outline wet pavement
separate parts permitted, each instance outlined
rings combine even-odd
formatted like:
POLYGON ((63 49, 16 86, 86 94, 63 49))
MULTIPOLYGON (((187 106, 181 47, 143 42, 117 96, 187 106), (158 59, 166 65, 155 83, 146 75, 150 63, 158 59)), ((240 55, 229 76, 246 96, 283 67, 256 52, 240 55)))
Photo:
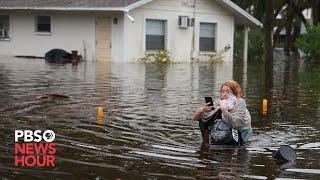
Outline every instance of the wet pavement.
POLYGON ((277 52, 274 67, 273 87, 265 86, 264 67, 263 62, 249 62, 245 71, 242 62, 229 63, 181 63, 166 67, 129 63, 97 63, 91 62, 81 63, 77 66, 47 64, 43 59, 29 59, 6 57, 0 57, 0 170, 2 178, 41 179, 49 178, 58 179, 66 178, 85 179, 206 179, 222 177, 227 173, 246 179, 317 179, 320 175, 320 63, 284 57, 277 52), (244 89, 244 97, 252 117, 254 133, 248 145, 244 147, 213 146, 209 148, 201 146, 201 136, 197 122, 193 122, 193 112, 204 103, 204 96, 218 97, 221 82, 228 79, 236 79, 244 89), (13 154, 14 132, 18 129, 50 129, 55 131, 57 148, 55 168, 14 168, 13 163, 13 154), (291 146, 296 150, 298 158, 295 162, 288 163, 278 162, 272 159, 273 151, 286 144, 291 146), (50 93, 64 94, 71 98, 48 98, 40 99, 36 96, 50 93), (263 116, 261 106, 263 98, 268 99, 269 106, 268 115, 263 116), (97 118, 97 107, 103 107, 104 119, 97 118))

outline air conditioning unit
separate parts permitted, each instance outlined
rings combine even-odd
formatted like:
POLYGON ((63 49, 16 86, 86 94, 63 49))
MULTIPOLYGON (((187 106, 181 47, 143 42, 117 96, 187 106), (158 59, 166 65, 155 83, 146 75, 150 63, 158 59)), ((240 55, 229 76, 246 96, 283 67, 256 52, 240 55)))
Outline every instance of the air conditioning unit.
POLYGON ((8 32, 5 30, 4 29, 0 29, 0 38, 7 38, 8 36, 8 32))
POLYGON ((179 23, 178 24, 179 28, 188 28, 188 24, 189 18, 188 16, 179 16, 179 23))
POLYGON ((188 26, 190 27, 194 27, 195 25, 195 18, 188 18, 188 26))

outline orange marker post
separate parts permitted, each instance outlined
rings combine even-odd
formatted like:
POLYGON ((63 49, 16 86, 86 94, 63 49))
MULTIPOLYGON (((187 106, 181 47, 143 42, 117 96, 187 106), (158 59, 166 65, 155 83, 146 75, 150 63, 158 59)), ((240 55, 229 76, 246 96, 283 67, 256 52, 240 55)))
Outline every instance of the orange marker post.
POLYGON ((263 115, 267 115, 268 111, 268 103, 267 99, 263 99, 262 108, 262 113, 263 115))
POLYGON ((98 118, 97 122, 98 124, 102 124, 103 123, 103 119, 104 115, 103 112, 103 108, 102 107, 98 107, 98 118))

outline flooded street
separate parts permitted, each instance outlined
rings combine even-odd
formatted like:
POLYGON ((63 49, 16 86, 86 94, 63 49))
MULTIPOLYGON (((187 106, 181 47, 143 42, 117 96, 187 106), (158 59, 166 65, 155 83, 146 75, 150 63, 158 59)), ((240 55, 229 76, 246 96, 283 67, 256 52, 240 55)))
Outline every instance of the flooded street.
POLYGON ((90 62, 82 63, 77 66, 48 64, 43 59, 29 59, 0 57, 0 176, 5 178, 42 179, 60 179, 64 178, 87 179, 179 179, 214 178, 223 172, 233 172, 243 178, 260 179, 317 179, 320 175, 320 64, 286 57, 276 52, 274 68, 274 83, 270 91, 266 92, 263 62, 249 62, 245 73, 242 62, 209 64, 205 63, 183 63, 161 68, 153 65, 112 63, 98 63, 90 62), (204 96, 211 96, 215 99, 219 97, 220 83, 228 79, 233 79, 239 82, 243 88, 245 100, 252 117, 254 133, 246 147, 217 147, 205 148, 201 147, 201 135, 197 122, 193 121, 193 114, 204 102, 204 96), (14 131, 19 129, 43 130, 50 129, 55 132, 57 149, 56 158, 56 168, 14 168, 14 131), (284 164, 272 159, 272 151, 285 144, 290 145, 295 148, 298 157, 295 162, 284 164), (66 95, 71 98, 36 99, 40 94, 53 93, 66 95), (262 116, 261 106, 263 98, 268 98, 270 116, 262 116), (104 111, 104 119, 97 119, 97 107, 102 107, 104 111))

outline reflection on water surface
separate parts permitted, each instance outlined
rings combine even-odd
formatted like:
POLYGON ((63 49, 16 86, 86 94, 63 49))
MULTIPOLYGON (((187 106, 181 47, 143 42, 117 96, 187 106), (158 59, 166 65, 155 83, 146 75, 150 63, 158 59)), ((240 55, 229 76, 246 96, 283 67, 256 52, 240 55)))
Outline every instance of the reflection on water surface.
POLYGON ((9 178, 18 177, 30 178, 65 177, 107 179, 111 178, 132 179, 150 178, 165 179, 179 179, 210 178, 222 176, 231 171, 233 176, 256 179, 293 178, 315 179, 319 176, 320 140, 320 123, 320 65, 297 60, 284 58, 281 54, 276 57, 274 68, 274 85, 268 98, 271 107, 269 116, 262 116, 260 104, 266 96, 263 71, 264 65, 260 62, 249 62, 245 74, 241 63, 227 64, 201 64, 197 63, 173 65, 167 68, 160 68, 153 65, 105 63, 83 63, 76 66, 46 64, 43 60, 0 57, 0 135, 3 139, 0 148, 0 164, 1 176, 9 178), (193 112, 204 103, 203 96, 218 97, 219 86, 222 81, 233 78, 243 86, 245 98, 253 120, 254 135, 247 147, 226 147, 220 146, 208 148, 201 147, 201 136, 196 122, 193 121, 193 112), (40 169, 14 168, 12 150, 14 129, 52 129, 56 132, 57 154, 57 164, 56 168, 40 169), (298 160, 292 164, 280 164, 272 159, 272 151, 284 144, 289 144, 297 150, 298 160), (56 93, 68 95, 70 99, 36 99, 37 96, 45 93, 56 93), (97 107, 103 107, 104 115, 102 119, 97 118, 97 107))

